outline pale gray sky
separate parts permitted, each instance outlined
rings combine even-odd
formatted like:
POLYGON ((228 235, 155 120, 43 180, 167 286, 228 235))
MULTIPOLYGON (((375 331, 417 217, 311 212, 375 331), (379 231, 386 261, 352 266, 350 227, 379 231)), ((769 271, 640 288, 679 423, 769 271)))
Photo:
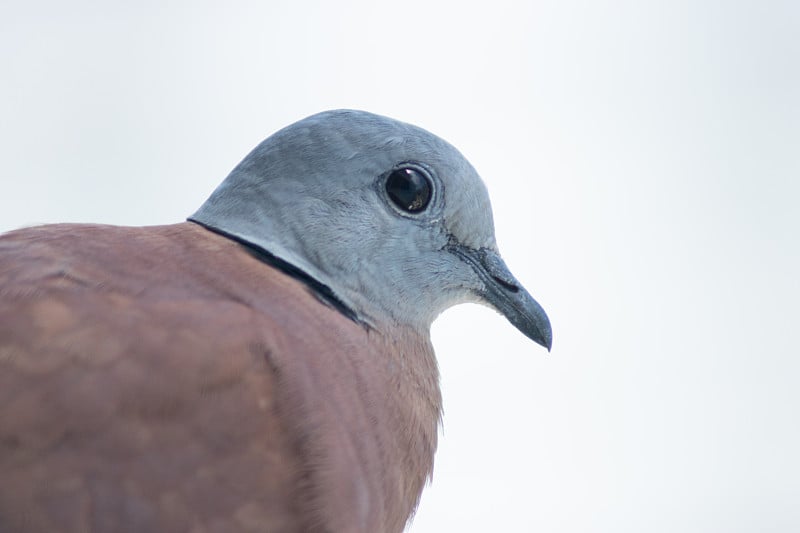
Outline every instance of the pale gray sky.
POLYGON ((800 361, 798 343, 800 288, 800 4, 792 1, 673 1, 393 2, 71 2, 6 0, 0 8, 0 231, 40 222, 79 221, 134 225, 171 223, 188 216, 250 149, 271 132, 311 113, 335 107, 361 108, 421 125, 457 145, 483 175, 494 203, 498 242, 511 269, 550 313, 554 331, 554 352, 549 356, 491 311, 465 305, 445 313, 433 327, 445 399, 444 429, 432 486, 427 489, 411 531, 604 532, 784 532, 800 530, 800 361))

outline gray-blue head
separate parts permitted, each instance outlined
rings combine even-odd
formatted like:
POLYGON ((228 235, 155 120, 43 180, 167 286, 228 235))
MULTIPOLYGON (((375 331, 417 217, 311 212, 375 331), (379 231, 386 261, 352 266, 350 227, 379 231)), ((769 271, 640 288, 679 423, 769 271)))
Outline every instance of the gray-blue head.
POLYGON ((282 129, 263 141, 239 164, 190 219, 265 252, 306 275, 344 306, 353 317, 377 329, 399 324, 426 330, 437 315, 452 305, 469 301, 487 304, 506 316, 520 331, 549 350, 551 343, 551 327, 544 311, 512 276, 497 252, 490 202, 484 184, 470 163, 451 145, 419 127, 362 111, 338 110, 316 114, 282 129))

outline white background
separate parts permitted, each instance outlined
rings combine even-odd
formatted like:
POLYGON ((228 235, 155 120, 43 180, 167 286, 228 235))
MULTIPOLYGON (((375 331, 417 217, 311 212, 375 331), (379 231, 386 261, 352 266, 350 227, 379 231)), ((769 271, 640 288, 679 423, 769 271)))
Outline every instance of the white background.
POLYGON ((444 428, 432 486, 427 488, 411 531, 676 532, 788 532, 800 530, 800 363, 798 337, 800 290, 800 4, 792 1, 681 1, 389 2, 70 2, 0 1, 0 231, 40 222, 85 221, 137 225, 177 222, 189 215, 254 145, 278 128, 322 109, 349 107, 369 110, 421 125, 457 145, 484 177, 493 200, 498 238, 507 263, 550 314, 554 330, 554 352, 549 356, 489 309, 463 305, 444 314, 433 327, 445 399, 444 428))

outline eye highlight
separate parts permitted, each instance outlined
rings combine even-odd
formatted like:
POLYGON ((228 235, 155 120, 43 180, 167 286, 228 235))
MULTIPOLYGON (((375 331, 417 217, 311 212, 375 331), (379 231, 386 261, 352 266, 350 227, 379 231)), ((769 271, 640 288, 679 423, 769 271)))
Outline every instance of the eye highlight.
POLYGON ((425 209, 429 203, 432 195, 432 186, 430 180, 422 171, 412 167, 402 167, 392 171, 387 178, 386 183, 386 192, 393 203, 400 209, 409 213, 418 213, 425 209))

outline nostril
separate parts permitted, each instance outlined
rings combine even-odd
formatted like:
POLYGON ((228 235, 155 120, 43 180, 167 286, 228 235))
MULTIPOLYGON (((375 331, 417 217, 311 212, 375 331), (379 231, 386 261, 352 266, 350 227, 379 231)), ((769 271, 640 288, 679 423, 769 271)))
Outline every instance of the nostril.
POLYGON ((516 285, 513 281, 496 276, 493 275, 492 278, 496 280, 499 284, 508 290, 514 293, 518 292, 520 290, 518 285, 516 285))

